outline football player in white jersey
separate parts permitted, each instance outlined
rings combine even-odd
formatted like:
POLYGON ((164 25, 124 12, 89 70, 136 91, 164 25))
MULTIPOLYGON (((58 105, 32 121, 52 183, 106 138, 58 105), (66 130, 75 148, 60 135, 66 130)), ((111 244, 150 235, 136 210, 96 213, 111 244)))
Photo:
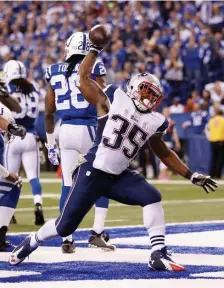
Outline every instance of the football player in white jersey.
MULTIPOLYGON (((0 221, 0 252, 5 252, 11 246, 10 242, 6 241, 6 235, 10 221, 13 215, 19 199, 20 191, 22 183, 21 178, 17 174, 10 172, 0 164, 0 216, 1 214, 0 221)), ((0 102, 0 128, 2 133, 4 133, 6 138, 9 139, 13 136, 17 136, 21 137, 21 139, 25 137, 26 133, 25 128, 16 124, 9 109, 0 102)), ((11 99, 8 99, 6 104, 10 106, 10 107, 14 109, 19 110, 18 104, 11 99)), ((9 97, 7 94, 5 97, 9 97)))
POLYGON ((27 79, 27 73, 24 64, 19 61, 11 60, 4 65, 4 76, 8 89, 10 95, 18 100, 22 111, 18 113, 13 112, 13 116, 17 124, 23 125, 27 131, 26 138, 22 141, 21 139, 17 138, 5 145, 4 158, 4 166, 11 171, 18 174, 22 162, 28 179, 30 183, 34 199, 34 203, 35 225, 43 225, 44 219, 42 208, 42 189, 39 178, 40 161, 39 152, 39 145, 37 140, 35 124, 38 113, 39 91, 35 84, 28 81, 27 79))
POLYGON ((89 52, 81 64, 79 71, 80 79, 80 90, 88 102, 97 106, 98 124, 97 135, 93 146, 83 159, 82 163, 74 173, 73 184, 61 214, 56 220, 48 221, 37 233, 31 234, 13 251, 9 258, 9 263, 14 266, 20 263, 38 247, 40 243, 55 236, 65 236, 76 230, 82 220, 97 199, 103 195, 109 198, 128 205, 140 205, 143 209, 143 220, 151 241, 152 251, 148 264, 149 268, 155 270, 183 271, 185 267, 173 261, 165 246, 165 223, 160 192, 140 175, 128 168, 130 162, 136 155, 141 147, 148 142, 156 155, 170 168, 175 172, 189 180, 194 184, 203 187, 207 193, 210 190, 214 191, 217 186, 216 182, 208 176, 192 172, 188 167, 184 165, 175 153, 166 146, 162 139, 162 135, 168 126, 168 122, 162 114, 153 111, 159 104, 163 96, 159 80, 154 76, 148 73, 141 73, 132 78, 127 86, 127 93, 119 88, 104 92, 90 76, 92 68, 101 49, 92 45, 89 52), (107 94, 112 92, 114 99, 110 106, 107 94))
MULTIPOLYGON (((61 123, 59 135, 60 156, 63 180, 60 202, 60 210, 61 212, 72 184, 72 172, 75 166, 78 162, 78 158, 80 154, 86 154, 91 147, 95 136, 97 121, 96 108, 88 103, 82 95, 76 84, 76 76, 81 62, 89 50, 90 44, 87 33, 77 32, 71 35, 65 44, 65 62, 54 64, 47 68, 46 73, 46 80, 48 83, 48 88, 45 100, 45 123, 47 135, 47 141, 48 155, 50 162, 54 165, 58 165, 58 149, 55 143, 54 126, 54 114, 57 113, 61 118, 61 123)), ((96 202, 95 211, 95 216, 93 228, 89 241, 89 246, 98 246, 106 244, 107 248, 113 250, 114 246, 101 241, 101 235, 108 241, 109 235, 104 232, 104 224, 108 208, 108 204, 109 200, 103 197, 96 202)), ((106 86, 104 78, 106 70, 104 65, 98 58, 92 69, 91 77, 104 89, 106 86)), ((72 234, 67 237, 63 238, 61 249, 63 253, 72 253, 76 250, 73 243, 72 234)))

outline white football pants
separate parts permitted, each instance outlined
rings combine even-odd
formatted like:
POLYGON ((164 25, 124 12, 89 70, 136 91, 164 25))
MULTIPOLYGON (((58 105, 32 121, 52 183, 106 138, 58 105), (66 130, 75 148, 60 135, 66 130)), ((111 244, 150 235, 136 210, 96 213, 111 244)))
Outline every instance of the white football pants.
POLYGON ((78 161, 79 154, 86 154, 91 147, 96 134, 95 131, 96 127, 90 126, 76 125, 64 124, 60 127, 59 138, 59 142, 62 172, 63 176, 64 186, 72 186, 72 172, 74 168, 78 161))
POLYGON ((39 148, 35 135, 31 133, 27 133, 24 139, 22 141, 20 137, 15 137, 12 142, 8 143, 5 145, 4 154, 4 165, 10 172, 19 173, 19 170, 22 162, 27 177, 29 181, 36 178, 39 178, 40 165, 39 154, 39 148))

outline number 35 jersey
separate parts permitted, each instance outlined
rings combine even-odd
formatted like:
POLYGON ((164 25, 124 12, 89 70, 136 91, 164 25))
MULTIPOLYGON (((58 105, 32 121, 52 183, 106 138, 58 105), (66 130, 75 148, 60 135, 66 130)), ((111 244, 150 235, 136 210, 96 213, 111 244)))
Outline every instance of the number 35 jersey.
MULTIPOLYGON (((168 122, 162 114, 156 112, 146 113, 140 113, 129 96, 122 90, 119 88, 113 91, 114 98, 109 110, 108 119, 102 133, 102 138, 96 150, 95 159, 93 163, 93 167, 112 174, 119 175, 128 167, 130 162, 137 154, 146 141, 154 134, 164 132, 168 126, 168 122)), ((105 92, 111 100, 106 90, 105 92)), ((101 119, 99 119, 99 129, 101 119)), ((99 138, 99 133, 96 134, 99 138)))
MULTIPOLYGON (((52 65, 48 68, 47 68, 45 77, 47 82, 49 83, 54 91, 55 95, 55 102, 57 113, 62 119, 61 125, 65 124, 78 125, 96 126, 97 124, 96 108, 85 100, 78 87, 77 82, 76 84, 78 70, 81 62, 76 64, 72 74, 67 80, 66 78, 66 74, 69 63, 60 63, 52 65)), ((98 60, 93 67, 92 76, 93 80, 97 76, 102 76, 106 74, 106 70, 104 64, 98 60)))

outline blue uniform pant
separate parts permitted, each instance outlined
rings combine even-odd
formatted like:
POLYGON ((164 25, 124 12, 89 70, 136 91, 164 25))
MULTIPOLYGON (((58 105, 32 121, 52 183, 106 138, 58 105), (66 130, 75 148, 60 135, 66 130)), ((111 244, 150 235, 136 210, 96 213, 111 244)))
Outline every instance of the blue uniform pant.
POLYGON ((103 196, 127 205, 137 205, 143 207, 147 205, 161 201, 161 194, 155 187, 150 184, 139 174, 127 168, 121 175, 115 175, 109 174, 97 169, 93 168, 91 162, 84 162, 76 171, 73 180, 73 185, 63 207, 61 214, 56 221, 56 228, 59 235, 65 237, 74 232, 78 227, 84 217, 98 199, 103 196))

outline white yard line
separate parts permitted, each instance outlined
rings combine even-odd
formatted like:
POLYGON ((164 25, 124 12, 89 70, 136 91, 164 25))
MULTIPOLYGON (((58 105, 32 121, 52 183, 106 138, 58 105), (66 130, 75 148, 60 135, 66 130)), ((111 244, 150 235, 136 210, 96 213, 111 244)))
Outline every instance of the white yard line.
MULTIPOLYGON (((163 184, 167 185, 171 184, 178 185, 190 185, 191 183, 187 180, 147 180, 149 183, 154 184, 163 184)), ((62 180, 57 178, 42 178, 41 177, 40 182, 44 184, 47 183, 57 183, 61 184, 62 182, 62 180)), ((224 185, 224 180, 219 180, 217 181, 218 185, 224 185)), ((25 179, 24 177, 23 182, 25 183, 29 183, 28 179, 25 179)))
MULTIPOLYGON (((216 199, 204 199, 186 200, 167 200, 162 202, 164 206, 165 205, 177 205, 188 204, 192 204, 211 203, 217 203, 224 202, 224 198, 220 198, 216 199)), ((119 203, 112 203, 108 205, 110 206, 109 207, 128 207, 130 206, 119 203)), ((17 208, 16 211, 17 212, 33 211, 33 208, 17 208)), ((52 206, 48 207, 44 207, 44 210, 48 211, 49 210, 57 210, 59 209, 58 206, 52 206)), ((23 195, 19 198, 22 199, 31 199, 33 198, 31 195, 30 198, 26 197, 23 198, 23 196, 28 196, 30 195, 23 195)), ((59 194, 58 197, 54 193, 55 197, 45 197, 48 195, 46 194, 44 198, 59 198, 59 194)), ((52 195, 51 193, 50 195, 52 195)))

